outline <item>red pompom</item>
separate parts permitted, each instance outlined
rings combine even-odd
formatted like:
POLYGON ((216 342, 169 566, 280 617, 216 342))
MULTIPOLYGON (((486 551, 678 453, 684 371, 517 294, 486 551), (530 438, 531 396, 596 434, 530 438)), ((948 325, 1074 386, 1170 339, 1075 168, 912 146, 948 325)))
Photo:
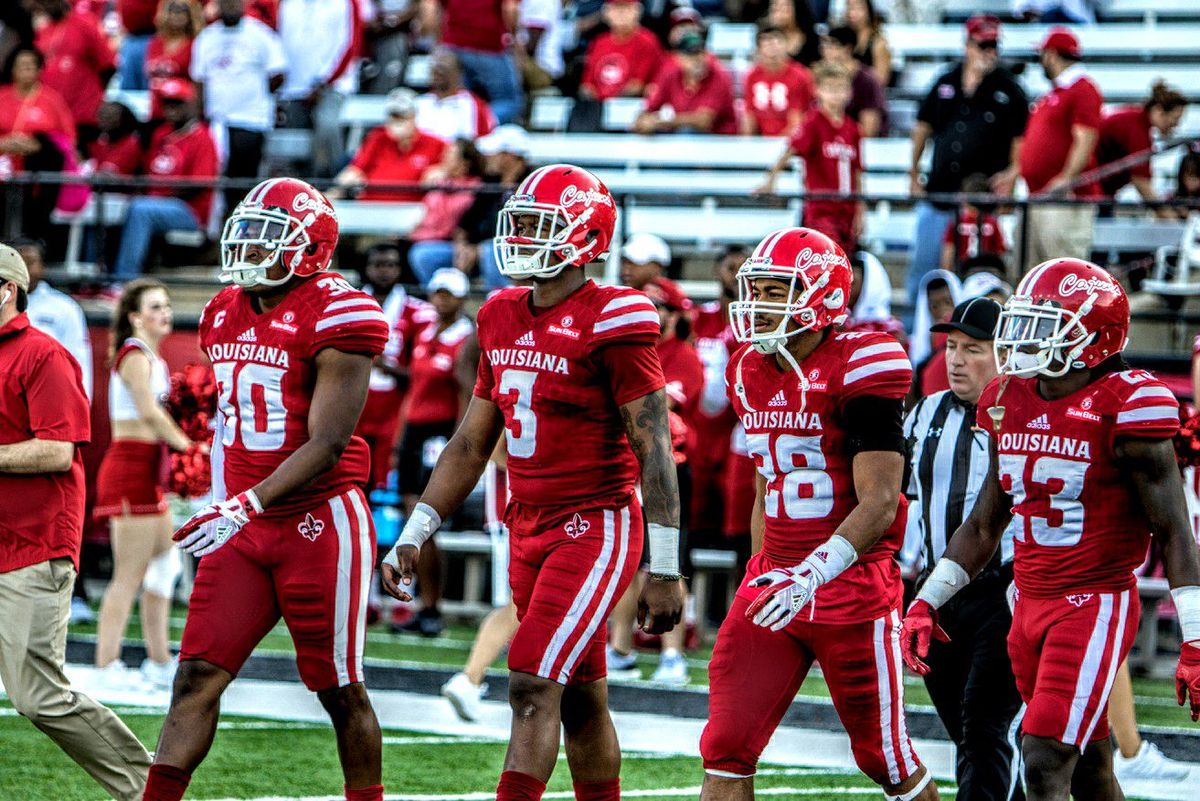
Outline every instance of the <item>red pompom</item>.
POLYGON ((205 365, 188 364, 183 370, 172 375, 170 392, 166 401, 166 407, 182 430, 195 443, 184 453, 171 453, 170 490, 185 498, 201 497, 207 494, 211 486, 211 465, 206 446, 202 451, 201 445, 210 446, 213 434, 210 423, 216 411, 216 384, 212 369, 205 365))

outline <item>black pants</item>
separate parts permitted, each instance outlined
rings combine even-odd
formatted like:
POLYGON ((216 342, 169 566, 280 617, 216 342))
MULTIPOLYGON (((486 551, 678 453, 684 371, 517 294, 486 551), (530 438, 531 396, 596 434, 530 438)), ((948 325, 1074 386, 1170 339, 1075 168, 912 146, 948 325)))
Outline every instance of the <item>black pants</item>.
MULTIPOLYGON (((265 136, 262 132, 233 127, 228 127, 227 131, 228 137, 228 153, 225 172, 227 178, 256 178, 259 173, 260 164, 262 160, 265 136)), ((234 188, 225 191, 226 214, 230 213, 237 204, 249 192, 249 188, 234 188)))
POLYGON ((1020 752, 1014 736, 1010 736, 1011 724, 1021 705, 1005 643, 1012 620, 1004 593, 1011 579, 1011 567, 988 570, 939 610, 939 621, 952 640, 948 643, 932 642, 927 661, 932 670, 924 679, 939 716, 956 747, 957 801, 1002 801, 1023 798, 1018 767, 1013 764, 1020 752))

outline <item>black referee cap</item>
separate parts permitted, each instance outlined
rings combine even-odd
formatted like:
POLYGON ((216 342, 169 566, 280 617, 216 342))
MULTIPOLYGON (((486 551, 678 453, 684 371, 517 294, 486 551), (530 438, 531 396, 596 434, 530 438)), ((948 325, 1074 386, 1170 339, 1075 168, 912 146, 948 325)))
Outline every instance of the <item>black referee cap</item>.
POLYGON ((931 326, 930 331, 936 333, 947 333, 953 331, 959 331, 975 339, 984 340, 994 340, 1001 310, 1001 305, 988 297, 972 299, 959 304, 954 310, 949 321, 931 326))

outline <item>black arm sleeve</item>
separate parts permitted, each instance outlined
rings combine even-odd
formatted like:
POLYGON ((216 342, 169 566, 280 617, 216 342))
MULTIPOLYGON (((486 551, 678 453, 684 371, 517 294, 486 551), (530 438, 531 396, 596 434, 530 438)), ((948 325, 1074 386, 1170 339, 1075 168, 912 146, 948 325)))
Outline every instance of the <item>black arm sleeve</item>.
POLYGON ((848 434, 847 445, 851 457, 863 452, 874 451, 895 452, 904 455, 906 451, 903 429, 903 400, 864 395, 853 398, 846 402, 843 414, 848 434))

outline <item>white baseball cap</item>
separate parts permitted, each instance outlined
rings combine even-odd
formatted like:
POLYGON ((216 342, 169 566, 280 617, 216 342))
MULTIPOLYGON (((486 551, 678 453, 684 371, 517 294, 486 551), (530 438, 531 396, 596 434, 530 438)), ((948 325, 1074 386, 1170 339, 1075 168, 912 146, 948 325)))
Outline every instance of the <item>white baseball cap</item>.
POLYGON ((389 115, 407 117, 414 116, 416 112, 416 93, 405 87, 399 87, 392 90, 387 96, 386 111, 389 115))
POLYGON ((431 277, 426 290, 431 294, 440 290, 446 291, 456 298, 465 298, 469 293, 470 286, 467 276, 461 271, 455 268, 443 268, 436 271, 431 277))
POLYGON ((638 265, 645 265, 649 263, 656 263, 666 267, 671 261, 671 252, 667 243, 657 235, 643 232, 631 234, 621 250, 622 257, 638 265))
POLYGON ((491 133, 479 138, 476 142, 477 149, 483 156, 489 156, 504 152, 529 159, 531 155, 531 145, 529 135, 521 126, 513 124, 505 124, 497 127, 491 133))

